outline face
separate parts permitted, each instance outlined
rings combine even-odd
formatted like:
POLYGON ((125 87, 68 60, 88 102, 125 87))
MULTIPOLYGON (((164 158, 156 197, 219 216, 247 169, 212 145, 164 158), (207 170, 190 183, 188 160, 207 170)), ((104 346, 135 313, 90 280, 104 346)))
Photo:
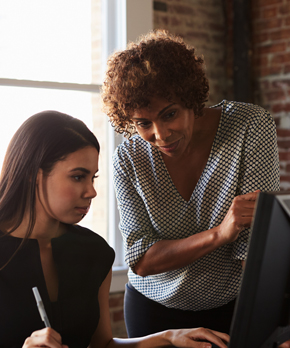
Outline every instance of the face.
POLYGON ((96 195, 94 184, 94 180, 98 171, 98 151, 93 147, 86 147, 70 154, 63 160, 56 162, 51 172, 46 176, 40 168, 37 179, 36 208, 36 216, 41 218, 45 221, 53 220, 69 224, 73 224, 79 222, 88 211, 92 200, 96 195))
POLYGON ((189 150, 192 140, 193 128, 195 119, 193 110, 187 109, 176 103, 172 103, 162 99, 152 98, 149 107, 135 111, 132 117, 132 120, 137 131, 140 136, 162 152, 164 154, 171 157, 181 156, 188 148, 189 150))

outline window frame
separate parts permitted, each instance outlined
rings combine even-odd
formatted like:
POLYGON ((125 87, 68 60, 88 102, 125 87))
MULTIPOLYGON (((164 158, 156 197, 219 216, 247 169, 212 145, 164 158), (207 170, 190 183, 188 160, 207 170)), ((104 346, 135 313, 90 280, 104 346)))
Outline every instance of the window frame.
MULTIPOLYGON (((125 49, 128 42, 136 40, 141 34, 145 34, 149 31, 153 29, 153 0, 102 0, 103 18, 103 36, 106 42, 103 43, 103 68, 105 72, 106 63, 108 56, 116 50, 125 49)), ((124 291, 126 282, 128 281, 127 276, 128 266, 125 264, 122 238, 118 228, 119 222, 118 210, 112 182, 112 178, 110 178, 109 197, 110 204, 109 208, 114 217, 113 221, 109 220, 109 232, 110 244, 114 246, 116 252, 116 261, 123 266, 113 266, 113 274, 110 292, 124 291)), ((112 157, 113 151, 124 139, 122 136, 114 134, 109 130, 110 148, 109 156, 112 157)))
MULTIPOLYGON (((139 35, 146 33, 153 28, 153 0, 102 0, 102 36, 103 40, 102 45, 102 71, 104 72, 106 68, 106 63, 108 56, 116 50, 125 48, 128 42, 136 40, 139 35)), ((111 176, 110 175, 108 188, 109 200, 109 215, 108 228, 109 244, 116 250, 116 258, 115 263, 120 266, 113 266, 113 271, 112 282, 110 292, 115 292, 124 291, 127 280, 127 274, 128 268, 124 260, 124 255, 122 238, 118 228, 119 222, 119 215, 111 176)), ((61 82, 41 81, 7 78, 0 78, 0 86, 22 87, 82 91, 96 93, 100 93, 101 89, 101 85, 95 84, 67 83, 61 82)), ((108 136, 109 149, 108 155, 111 159, 116 146, 124 140, 123 136, 115 133, 112 127, 109 127, 108 136)))

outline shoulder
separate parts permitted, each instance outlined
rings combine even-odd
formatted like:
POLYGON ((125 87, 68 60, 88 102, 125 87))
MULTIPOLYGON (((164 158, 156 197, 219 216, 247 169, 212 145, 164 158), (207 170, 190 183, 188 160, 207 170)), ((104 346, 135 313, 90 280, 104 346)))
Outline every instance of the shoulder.
POLYGON ((270 120, 274 119, 273 118, 269 112, 262 107, 261 106, 249 103, 240 102, 223 100, 219 105, 222 105, 223 111, 226 114, 230 116, 239 117, 247 119, 257 119, 262 118, 270 120))
POLYGON ((145 141, 138 135, 135 135, 129 139, 126 140, 119 145, 117 147, 114 153, 113 159, 114 158, 130 158, 134 157, 143 153, 147 153, 151 151, 151 147, 150 144, 145 141))
POLYGON ((276 132, 276 127, 275 122, 271 114, 261 106, 249 103, 223 100, 220 104, 217 104, 222 106, 222 111, 221 122, 224 128, 228 128, 240 130, 242 132, 249 130, 259 132, 263 131, 267 132, 276 132))
POLYGON ((113 249, 102 236, 101 236, 89 229, 78 225, 70 225, 67 233, 61 237, 56 239, 54 243, 56 247, 57 246, 66 248, 70 249, 71 253, 81 254, 85 253, 89 257, 97 258, 104 257, 113 262, 115 255, 115 253, 113 249))
POLYGON ((157 149, 153 148, 150 144, 142 139, 139 135, 135 135, 130 139, 125 141, 117 147, 114 153, 113 158, 113 172, 120 172, 124 174, 128 174, 135 176, 137 170, 143 171, 148 164, 150 168, 152 160, 153 162, 153 157, 156 157, 156 153, 157 149))

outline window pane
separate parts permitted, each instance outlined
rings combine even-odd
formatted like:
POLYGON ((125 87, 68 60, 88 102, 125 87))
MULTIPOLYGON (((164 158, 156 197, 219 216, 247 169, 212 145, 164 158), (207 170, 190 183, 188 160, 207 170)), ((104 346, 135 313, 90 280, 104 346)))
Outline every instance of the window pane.
POLYGON ((101 35, 101 17, 100 0, 78 0, 25 0, 0 0, 1 15, 0 28, 0 77, 5 78, 27 79, 34 80, 82 83, 100 83, 99 71, 101 67, 99 62, 101 35), (95 63, 92 65, 92 58, 95 63))
POLYGON ((97 137, 100 143, 101 148, 99 162, 99 177, 96 181, 96 188, 98 195, 93 201, 89 214, 80 223, 98 233, 107 239, 108 221, 108 147, 107 143, 108 121, 106 116, 100 112, 100 98, 97 93, 83 92, 31 88, 17 87, 6 87, 0 86, 0 113, 1 117, 0 138, 0 166, 2 166, 4 155, 9 142, 14 133, 27 117, 44 110, 55 110, 69 114, 84 121, 97 137))

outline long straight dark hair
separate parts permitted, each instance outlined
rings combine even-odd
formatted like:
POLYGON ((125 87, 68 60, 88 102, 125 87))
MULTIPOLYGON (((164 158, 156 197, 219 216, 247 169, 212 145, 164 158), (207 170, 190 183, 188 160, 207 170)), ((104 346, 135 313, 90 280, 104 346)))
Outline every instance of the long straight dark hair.
POLYGON ((0 223, 9 224, 9 234, 18 228, 23 220, 25 212, 28 210, 30 215, 28 228, 24 239, 28 239, 31 234, 35 223, 35 205, 36 183, 37 175, 40 168, 47 174, 52 170, 55 163, 66 158, 67 155, 88 146, 94 146, 99 153, 100 149, 98 140, 82 121, 69 115, 54 111, 43 111, 28 118, 15 133, 10 142, 3 163, 0 179, 0 223))

